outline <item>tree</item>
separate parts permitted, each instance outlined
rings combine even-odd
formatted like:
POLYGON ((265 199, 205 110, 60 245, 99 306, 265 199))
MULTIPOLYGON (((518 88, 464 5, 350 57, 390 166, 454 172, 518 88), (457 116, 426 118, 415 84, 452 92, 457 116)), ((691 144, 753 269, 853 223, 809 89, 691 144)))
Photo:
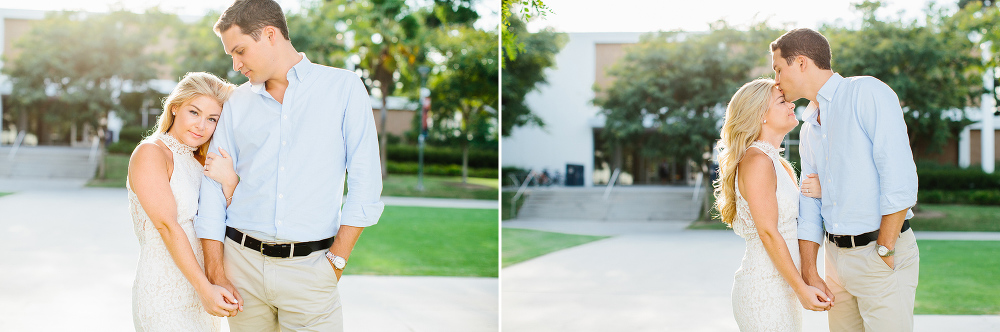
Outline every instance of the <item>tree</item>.
POLYGON ((173 74, 178 80, 189 72, 209 72, 234 84, 241 84, 249 81, 246 77, 233 69, 232 58, 226 53, 220 37, 215 34, 213 27, 221 14, 214 12, 209 12, 197 22, 190 24, 185 24, 177 30, 176 36, 178 43, 174 53, 175 63, 173 74))
MULTIPOLYGON (((498 51, 495 42, 497 38, 496 32, 479 30, 468 26, 461 25, 438 31, 433 49, 445 57, 445 61, 434 69, 434 77, 430 84, 434 101, 434 117, 441 123, 454 122, 453 128, 461 142, 463 153, 462 175, 463 183, 467 182, 469 141, 474 137, 490 131, 489 127, 495 126, 495 121, 491 126, 483 124, 483 119, 495 119, 498 115, 496 111, 498 104, 499 72, 497 63, 498 51)), ((495 128, 491 134, 497 136, 495 128)))
POLYGON ((706 163, 706 156, 719 136, 718 131, 726 103, 739 86, 747 82, 752 68, 762 65, 766 58, 768 41, 777 34, 763 24, 752 27, 748 32, 738 31, 721 22, 716 22, 708 34, 701 35, 678 32, 662 32, 644 35, 608 73, 616 80, 606 91, 599 91, 594 104, 602 108, 601 112, 606 118, 603 134, 611 142, 636 146, 648 157, 658 156, 681 160, 691 160, 700 166, 706 163))
POLYGON ((141 14, 118 10, 105 14, 85 14, 73 12, 51 13, 44 19, 33 24, 31 30, 15 43, 22 52, 8 61, 2 72, 12 80, 12 113, 20 118, 19 128, 27 127, 29 120, 34 123, 34 131, 43 145, 51 142, 49 133, 53 130, 74 132, 77 124, 87 124, 96 128, 100 119, 105 117, 108 111, 115 110, 119 114, 126 114, 119 100, 123 92, 142 92, 148 90, 148 81, 156 77, 155 63, 163 63, 163 54, 150 49, 147 45, 155 45, 165 28, 176 22, 176 16, 164 14, 154 9, 141 14))
MULTIPOLYGON (((545 69, 555 67, 555 56, 565 44, 567 40, 566 36, 548 29, 535 33, 528 33, 525 24, 516 18, 510 21, 510 25, 505 34, 515 35, 525 46, 525 52, 516 58, 504 56, 502 91, 502 122, 501 131, 503 136, 508 136, 513 128, 533 124, 543 128, 545 123, 526 106, 524 100, 525 96, 542 84, 546 84, 545 69)), ((509 52, 505 47, 502 52, 509 52)))
POLYGON ((981 88, 977 89, 978 80, 974 68, 978 62, 972 55, 973 45, 968 38, 968 31, 961 29, 957 21, 940 10, 929 13, 925 25, 918 25, 916 21, 904 22, 899 18, 880 21, 875 16, 875 12, 883 5, 879 2, 864 2, 856 6, 863 16, 863 23, 860 29, 856 30, 835 26, 824 26, 820 31, 830 40, 833 57, 833 68, 845 76, 873 76, 884 82, 894 90, 906 112, 905 117, 911 146, 927 146, 928 153, 940 151, 945 142, 969 123, 963 112, 957 118, 953 111, 963 109, 981 88))
MULTIPOLYGON (((512 33, 511 27, 514 21, 528 22, 533 17, 544 17, 553 12, 544 3, 542 0, 502 0, 501 5, 501 11, 502 25, 505 32, 502 35, 502 46, 504 50, 503 54, 506 60, 516 60, 518 54, 524 52, 526 48, 524 43, 518 41, 517 35, 512 33)), ((507 65, 505 60, 503 66, 507 65)))

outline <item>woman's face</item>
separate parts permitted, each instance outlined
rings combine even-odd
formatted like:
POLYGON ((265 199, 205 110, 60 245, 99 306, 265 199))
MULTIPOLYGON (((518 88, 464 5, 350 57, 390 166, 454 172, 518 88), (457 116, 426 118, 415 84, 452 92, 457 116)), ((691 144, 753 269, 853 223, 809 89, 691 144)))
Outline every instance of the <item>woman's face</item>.
POLYGON ((785 100, 783 93, 776 86, 771 88, 771 96, 769 100, 769 107, 765 117, 766 122, 762 126, 770 128, 775 132, 785 134, 789 132, 798 125, 798 121, 794 112, 795 107, 794 103, 785 100))
POLYGON ((198 96, 181 105, 174 110, 174 122, 169 132, 173 136, 186 145, 197 147, 202 145, 209 141, 215 130, 223 108, 213 98, 206 96, 198 96))

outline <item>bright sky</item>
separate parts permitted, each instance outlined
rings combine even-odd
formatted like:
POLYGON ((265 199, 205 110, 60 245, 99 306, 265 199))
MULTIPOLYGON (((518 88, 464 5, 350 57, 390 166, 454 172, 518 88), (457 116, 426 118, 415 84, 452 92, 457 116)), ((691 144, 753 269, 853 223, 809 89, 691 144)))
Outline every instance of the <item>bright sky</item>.
MULTIPOLYGON (((79 10, 93 12, 106 12, 111 8, 124 8, 131 11, 141 12, 148 8, 156 6, 167 12, 183 15, 201 17, 211 10, 221 12, 231 4, 232 0, 45 0, 43 1, 12 1, 1 4, 0 8, 43 10, 79 10)), ((491 26, 495 27, 499 21, 499 12, 500 0, 478 0, 475 7, 481 18, 475 25, 480 28, 491 26)), ((301 8, 303 3, 313 3, 321 0, 276 0, 285 11, 298 12, 301 8)), ((421 6, 430 4, 433 0, 406 0, 412 5, 421 6)))
MULTIPOLYGON (((560 32, 642 32, 664 30, 706 31, 710 23, 722 18, 732 25, 743 26, 766 19, 776 27, 783 23, 793 23, 794 27, 818 28, 823 23, 833 23, 838 20, 853 25, 860 23, 860 12, 854 10, 852 4, 861 0, 794 1, 784 0, 619 0, 615 1, 577 0, 544 0, 545 4, 554 12, 543 20, 531 21, 528 29, 533 32, 550 25, 560 32)), ((905 10, 904 18, 922 20, 929 0, 887 0, 886 5, 875 14, 879 17, 896 17, 898 11, 905 10)), ((941 7, 957 8, 956 1, 937 1, 941 7)))

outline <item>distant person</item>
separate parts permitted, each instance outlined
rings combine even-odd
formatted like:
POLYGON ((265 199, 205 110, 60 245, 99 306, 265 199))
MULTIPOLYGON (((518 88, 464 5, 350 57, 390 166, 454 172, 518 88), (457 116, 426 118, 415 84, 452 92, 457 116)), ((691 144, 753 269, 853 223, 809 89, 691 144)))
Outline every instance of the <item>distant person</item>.
POLYGON ((800 131, 802 174, 817 173, 815 177, 806 178, 823 184, 821 190, 800 197, 798 234, 803 280, 822 290, 836 302, 829 314, 830 331, 912 331, 914 304, 919 272, 919 250, 908 221, 913 215, 911 208, 916 204, 918 184, 916 170, 899 99, 891 88, 872 76, 845 77, 832 71, 830 45, 824 36, 812 29, 795 29, 786 33, 771 43, 772 61, 778 87, 790 102, 804 97, 811 102, 803 114, 804 123, 800 131), (826 280, 819 276, 816 265, 818 249, 825 242, 826 280))
POLYGON ((343 331, 343 314, 338 283, 363 229, 378 222, 385 206, 380 200, 382 185, 378 143, 370 99, 364 84, 354 72, 313 64, 291 44, 283 10, 274 0, 237 0, 223 12, 213 28, 233 62, 233 69, 248 77, 249 82, 238 87, 223 107, 221 120, 209 150, 223 149, 232 153, 208 160, 208 168, 234 168, 240 176, 219 180, 210 177, 201 182, 201 197, 195 227, 203 243, 207 279, 233 292, 243 311, 227 320, 232 331, 343 331), (343 197, 345 178, 349 189, 346 202, 343 197))
POLYGON ((719 160, 719 181, 715 182, 716 206, 723 222, 729 224, 737 234, 746 240, 746 250, 740 268, 736 273, 732 291, 733 312, 741 331, 802 331, 802 307, 817 311, 828 310, 833 302, 821 289, 808 285, 798 271, 799 253, 796 232, 796 222, 799 212, 799 192, 797 177, 789 162, 780 156, 782 149, 778 148, 785 135, 798 125, 792 102, 787 100, 771 79, 758 79, 743 85, 732 98, 727 108, 721 134, 719 160))
MULTIPOLYGON (((221 320, 212 316, 230 316, 238 311, 238 303, 233 293, 225 288, 211 283, 203 271, 202 246, 195 235, 194 220, 197 210, 208 146, 222 112, 222 105, 229 97, 235 87, 208 73, 188 73, 164 101, 163 112, 152 135, 137 146, 130 159, 126 184, 134 230, 140 245, 140 254, 132 294, 133 319, 136 331, 219 331, 221 320)), ((223 168, 214 177, 236 177, 231 167, 227 174, 223 168)), ((218 195, 225 190, 231 192, 233 188, 218 189, 218 195)))

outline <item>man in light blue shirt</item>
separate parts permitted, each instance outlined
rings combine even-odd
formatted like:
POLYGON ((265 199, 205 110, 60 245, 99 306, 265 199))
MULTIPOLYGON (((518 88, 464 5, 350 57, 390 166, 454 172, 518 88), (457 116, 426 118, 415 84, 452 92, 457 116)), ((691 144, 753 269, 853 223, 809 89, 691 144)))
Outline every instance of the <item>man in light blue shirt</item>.
POLYGON ((380 200, 382 186, 378 144, 370 100, 366 88, 355 73, 312 63, 291 44, 281 8, 272 0, 237 0, 222 15, 214 28, 222 40, 226 53, 232 56, 234 69, 249 77, 249 82, 237 88, 226 103, 210 147, 213 153, 229 152, 229 158, 212 155, 213 159, 230 159, 239 177, 235 192, 225 194, 218 183, 206 177, 202 183, 199 210, 194 226, 204 248, 206 274, 213 283, 230 289, 241 302, 242 313, 232 313, 229 324, 234 331, 255 330, 309 330, 338 331, 344 328, 337 284, 352 250, 364 227, 376 224, 385 206, 380 200), (342 202, 345 178, 349 189, 347 200, 342 202))
POLYGON ((800 133, 801 174, 817 173, 821 186, 821 198, 800 197, 798 228, 801 258, 801 272, 806 282, 825 291, 835 302, 829 314, 830 331, 912 331, 913 307, 919 271, 919 251, 908 222, 917 198, 917 176, 898 96, 884 83, 873 77, 844 77, 832 71, 830 46, 825 37, 811 29, 796 29, 784 34, 771 44, 772 60, 776 82, 788 100, 809 99, 810 103, 803 115, 804 121, 800 133), (816 265, 818 248, 826 242, 826 281, 819 277, 816 265))

